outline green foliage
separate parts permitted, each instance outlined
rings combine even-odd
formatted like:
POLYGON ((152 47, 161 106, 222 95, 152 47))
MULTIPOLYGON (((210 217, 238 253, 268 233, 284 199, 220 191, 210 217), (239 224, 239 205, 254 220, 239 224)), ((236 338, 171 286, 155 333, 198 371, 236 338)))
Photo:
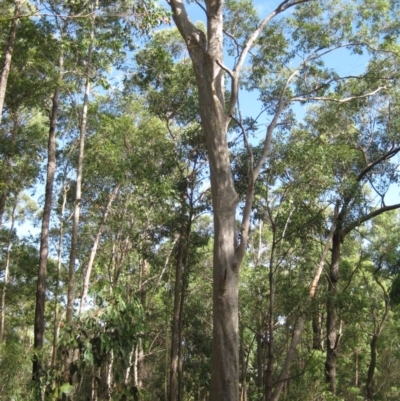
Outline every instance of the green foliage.
MULTIPOLYGON (((143 310, 139 300, 134 297, 127 297, 123 288, 115 287, 111 295, 105 291, 98 293, 94 300, 95 306, 87 312, 78 320, 74 322, 72 327, 66 325, 62 331, 59 342, 59 346, 64 356, 68 355, 73 361, 70 366, 70 376, 78 375, 78 381, 85 380, 86 371, 101 371, 107 367, 111 360, 120 369, 126 369, 130 364, 130 355, 135 348, 144 330, 143 319, 143 310)), ((61 383, 56 387, 52 385, 53 391, 62 393, 71 392, 73 388, 67 383, 61 383)), ((115 372, 114 385, 118 387, 119 383, 123 384, 125 378, 115 372)))
POLYGON ((29 379, 32 366, 31 359, 32 355, 31 351, 27 352, 30 340, 29 338, 20 336, 16 333, 8 337, 8 341, 0 344, 0 374, 2 378, 2 383, 0 389, 0 398, 6 400, 12 400, 19 401, 28 400, 30 395, 29 386, 29 379))

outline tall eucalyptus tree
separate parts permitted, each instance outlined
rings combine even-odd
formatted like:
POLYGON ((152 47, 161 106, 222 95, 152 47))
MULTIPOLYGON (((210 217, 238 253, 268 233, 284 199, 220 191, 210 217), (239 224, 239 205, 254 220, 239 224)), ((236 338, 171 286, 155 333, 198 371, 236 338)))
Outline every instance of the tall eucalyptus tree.
MULTIPOLYGON (((175 23, 186 44, 193 66, 198 90, 199 110, 207 146, 210 170, 214 224, 213 299, 213 340, 211 386, 211 400, 238 400, 238 369, 239 365, 238 344, 238 290, 239 268, 245 254, 252 210, 254 185, 269 155, 273 133, 278 124, 287 124, 289 107, 291 102, 326 101, 345 102, 375 94, 383 89, 383 85, 366 85, 362 91, 351 91, 350 96, 343 98, 335 91, 336 87, 349 81, 349 77, 342 77, 332 70, 323 68, 324 64, 323 57, 334 50, 342 48, 350 48, 359 53, 363 47, 379 48, 380 33, 388 30, 387 20, 392 27, 396 10, 385 8, 387 12, 381 15, 382 7, 378 3, 371 5, 373 10, 368 16, 363 2, 342 3, 338 1, 318 2, 303 0, 285 0, 279 3, 260 21, 251 2, 225 2, 221 0, 205 0, 202 6, 206 20, 206 32, 191 22, 186 8, 182 0, 168 0, 175 23), (252 56, 253 75, 248 87, 258 88, 261 92, 261 98, 269 115, 265 138, 262 142, 262 150, 258 158, 254 155, 240 116, 236 111, 243 68, 249 52, 252 56), (233 119, 242 127, 243 143, 248 152, 248 178, 246 195, 240 199, 235 188, 231 171, 228 131, 233 119), (225 42, 232 44, 228 49, 234 57, 233 68, 228 68, 224 63, 225 42), (240 201, 243 211, 240 229, 236 226, 237 208, 240 201), (284 20, 280 15, 287 10, 296 7, 293 16, 284 20), (225 75, 231 79, 230 93, 226 100, 225 75), (354 20, 355 16, 359 18, 359 23, 354 20), (294 68, 289 63, 299 65, 294 68)), ((280 398, 278 390, 273 399, 280 398)))

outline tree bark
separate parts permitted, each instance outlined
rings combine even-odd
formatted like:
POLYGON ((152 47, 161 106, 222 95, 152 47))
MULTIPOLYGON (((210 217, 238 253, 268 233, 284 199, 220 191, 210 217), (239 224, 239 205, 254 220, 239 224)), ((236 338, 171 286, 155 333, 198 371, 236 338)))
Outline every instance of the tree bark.
POLYGON ((77 167, 75 200, 74 204, 73 221, 71 240, 71 245, 69 261, 69 267, 68 286, 66 320, 68 325, 72 325, 73 311, 73 306, 75 298, 75 268, 77 253, 78 230, 80 215, 81 201, 82 181, 83 163, 85 140, 89 99, 91 87, 92 63, 92 56, 94 44, 95 13, 98 7, 98 0, 95 0, 95 4, 93 6, 91 21, 90 42, 88 52, 85 91, 80 126, 79 151, 77 167))
POLYGON ((106 392, 105 399, 107 400, 111 400, 112 386, 112 373, 114 362, 114 354, 112 349, 110 353, 109 359, 107 360, 106 371, 106 392))
MULTIPOLYGON (((183 401, 184 390, 183 367, 183 357, 184 351, 183 340, 184 342, 183 333, 183 311, 185 299, 186 289, 186 283, 187 267, 185 263, 182 281, 181 295, 179 313, 178 339, 178 398, 177 396, 178 401, 183 401)), ((187 247, 185 252, 188 252, 187 247)))
POLYGON ((287 86, 283 89, 274 117, 268 127, 261 157, 254 168, 251 149, 248 145, 250 171, 239 242, 237 237, 236 222, 236 208, 238 201, 238 196, 235 190, 231 171, 227 132, 237 101, 240 71, 248 52, 263 29, 275 16, 288 8, 306 0, 284 1, 260 23, 258 27, 250 36, 242 51, 233 71, 223 68, 223 0, 204 0, 207 16, 207 36, 190 21, 182 0, 168 0, 176 25, 186 44, 192 61, 198 90, 199 109, 203 130, 205 135, 209 160, 214 226, 213 275, 213 332, 210 401, 237 401, 239 396, 238 311, 238 284, 239 268, 246 250, 253 197, 254 183, 270 150, 272 135, 285 104, 283 96, 287 86), (226 113, 224 75, 227 71, 232 80, 230 103, 226 113))
POLYGON ((389 300, 389 296, 385 288, 382 284, 377 277, 377 272, 381 269, 381 265, 374 273, 374 277, 377 284, 381 287, 384 297, 385 307, 385 311, 381 320, 377 327, 375 328, 370 345, 370 352, 371 358, 368 370, 366 385, 367 395, 367 400, 372 401, 374 396, 373 381, 375 371, 376 367, 377 357, 377 344, 384 327, 389 315, 390 307, 389 300))
MULTIPOLYGON (((48 146, 48 157, 47 172, 45 194, 45 201, 43 213, 40 242, 40 250, 36 299, 34 330, 34 348, 36 352, 33 359, 33 381, 38 385, 40 384, 41 370, 42 372, 40 352, 43 346, 45 325, 45 299, 46 277, 48 253, 49 229, 50 218, 52 206, 54 177, 56 168, 56 129, 58 114, 60 89, 57 83, 52 102, 52 109, 50 122, 48 146)), ((62 77, 63 63, 63 56, 61 55, 59 61, 59 76, 62 77)))
POLYGON ((354 352, 355 360, 355 376, 354 385, 355 387, 359 387, 359 359, 358 348, 356 348, 354 352))
POLYGON ((262 335, 259 331, 256 335, 257 347, 257 386, 262 392, 263 378, 263 358, 262 339, 262 335))
POLYGON ((269 267, 269 289, 270 293, 269 306, 268 338, 267 349, 267 355, 268 361, 266 370, 264 374, 264 397, 265 401, 270 401, 272 396, 273 382, 274 354, 274 310, 275 288, 275 283, 273 270, 276 239, 275 236, 275 225, 273 225, 273 235, 272 244, 269 267))
MULTIPOLYGON (((317 310, 313 310, 312 315, 312 321, 313 341, 313 350, 323 351, 322 329, 322 316, 319 310, 315 309, 317 310)), ((317 306, 315 303, 315 308, 317 308, 317 306)))
POLYGON ((238 271, 240 261, 236 255, 236 206, 238 197, 234 188, 231 172, 227 135, 227 129, 230 119, 225 113, 224 82, 224 71, 218 66, 217 61, 222 61, 222 44, 223 40, 222 23, 222 3, 207 1, 208 19, 208 44, 203 32, 196 28, 182 13, 186 14, 182 3, 175 1, 170 3, 173 9, 173 17, 187 44, 194 68, 199 96, 200 115, 206 139, 209 158, 214 222, 213 285, 213 341, 212 352, 211 401, 228 400, 237 401, 239 397, 238 319, 238 271))
MULTIPOLYGON (((18 133, 19 123, 18 112, 14 110, 13 115, 13 125, 11 139, 10 143, 11 147, 10 151, 6 152, 5 156, 6 158, 6 166, 11 172, 13 168, 13 149, 16 143, 18 133)), ((5 211, 6 203, 8 197, 10 193, 10 184, 12 180, 12 177, 7 177, 3 183, 4 187, 0 196, 0 227, 3 222, 3 216, 5 211)), ((20 188, 14 188, 14 191, 18 192, 20 188)))
POLYGON ((1 125, 5 97, 7 85, 8 78, 10 70, 12 57, 16 35, 16 33, 20 18, 20 10, 22 1, 18 0, 15 3, 14 14, 6 47, 4 55, 4 59, 0 81, 0 123, 1 125))
POLYGON ((366 386, 367 394, 367 399, 368 401, 372 401, 373 399, 374 392, 373 391, 373 381, 374 373, 376 366, 377 348, 377 344, 379 336, 374 333, 370 345, 370 354, 371 358, 368 370, 366 386))
POLYGON ((271 398, 271 401, 278 401, 281 393, 285 384, 289 378, 289 373, 290 367, 296 353, 296 349, 302 333, 306 319, 306 315, 301 315, 298 319, 295 325, 292 338, 289 349, 286 356, 280 375, 275 385, 274 391, 271 398))
MULTIPOLYGON (((146 377, 146 373, 145 356, 143 346, 143 339, 139 337, 137 344, 137 350, 136 367, 137 371, 136 386, 138 391, 142 390, 144 386, 144 381, 146 377)), ((140 299, 143 311, 146 311, 147 299, 147 293, 148 289, 147 280, 149 271, 148 268, 148 261, 145 259, 142 264, 141 280, 140 291, 140 299)))
POLYGON ((119 185, 116 185, 113 190, 111 194, 106 208, 103 215, 102 221, 100 225, 96 236, 90 253, 88 264, 86 269, 82 291, 79 313, 80 315, 84 311, 86 304, 89 287, 91 273, 98 246, 102 234, 104 230, 104 225, 106 221, 109 212, 110 212, 112 204, 116 197, 119 190, 119 185))
POLYGON ((54 305, 54 313, 53 342, 52 359, 51 366, 55 368, 57 357, 57 348, 59 328, 59 303, 58 301, 61 272, 62 256, 63 241, 64 223, 64 215, 67 198, 68 189, 64 182, 63 191, 63 201, 61 210, 60 221, 60 229, 58 246, 57 267, 57 273, 55 290, 54 295, 55 304, 54 305))
POLYGON ((6 202, 9 191, 7 187, 3 189, 0 196, 0 227, 2 226, 3 222, 3 214, 4 216, 6 202))
POLYGON ((0 318, 0 342, 3 341, 5 322, 5 312, 6 296, 7 286, 9 282, 10 256, 13 232, 14 232, 15 218, 15 212, 17 207, 18 201, 18 196, 16 196, 15 201, 12 212, 11 220, 11 224, 8 237, 6 253, 6 262, 4 276, 3 286, 1 298, 0 311, 1 311, 0 318))
POLYGON ((340 338, 340 336, 337 331, 337 321, 336 314, 335 297, 337 289, 337 283, 339 279, 339 272, 340 254, 342 238, 341 234, 340 225, 337 228, 332 241, 332 255, 328 286, 327 313, 326 327, 327 331, 327 346, 325 368, 326 381, 329 385, 330 390, 335 396, 336 392, 336 362, 338 345, 340 338))
POLYGON ((177 393, 177 381, 178 359, 179 337, 180 304, 180 296, 182 284, 183 252, 184 254, 184 233, 182 229, 178 242, 178 245, 176 259, 174 293, 173 320, 172 324, 171 343, 171 356, 170 369, 169 392, 169 401, 176 401, 177 393))

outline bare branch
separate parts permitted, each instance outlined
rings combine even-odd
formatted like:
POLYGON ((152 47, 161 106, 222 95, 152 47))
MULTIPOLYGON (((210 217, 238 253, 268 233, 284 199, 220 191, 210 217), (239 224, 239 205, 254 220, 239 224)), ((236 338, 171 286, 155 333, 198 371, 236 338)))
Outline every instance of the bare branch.
POLYGON ((235 75, 235 79, 232 79, 231 88, 230 106, 229 109, 234 109, 237 101, 239 81, 240 72, 248 53, 263 30, 268 23, 277 15, 290 8, 299 4, 307 2, 312 0, 295 0, 291 1, 287 0, 284 0, 274 11, 264 18, 256 30, 254 30, 250 37, 245 44, 240 55, 237 63, 233 71, 235 75))
POLYGON ((357 181, 359 181, 369 172, 377 165, 383 161, 388 159, 396 155, 400 150, 400 145, 399 147, 393 148, 374 161, 367 165, 359 174, 357 178, 357 181))
POLYGON ((353 230, 353 229, 367 221, 383 213, 400 208, 400 203, 396 204, 382 207, 369 213, 350 223, 342 230, 343 236, 343 237, 353 230))
POLYGON ((384 89, 388 89, 386 88, 388 87, 384 86, 383 87, 379 87, 375 90, 371 92, 361 95, 350 96, 350 97, 340 99, 327 97, 312 97, 308 98, 300 97, 295 97, 290 100, 292 101, 308 102, 311 101, 327 101, 339 103, 344 103, 357 99, 368 98, 366 97, 372 96, 384 89))
POLYGON ((207 17, 208 17, 208 15, 207 11, 201 3, 197 0, 195 0, 196 4, 202 9, 207 17))
POLYGON ((262 167, 269 153, 272 139, 272 134, 278 122, 280 116, 284 108, 288 103, 284 98, 285 93, 291 81, 297 74, 299 70, 295 70, 288 78, 282 91, 278 103, 278 107, 272 120, 270 124, 268 125, 264 145, 263 152, 254 169, 254 181, 258 178, 262 167))
POLYGON ((332 224, 330 232, 322 254, 321 259, 314 274, 314 277, 311 286, 310 285, 309 298, 310 300, 314 298, 319 281, 325 264, 326 259, 328 254, 335 230, 336 230, 336 222, 332 223, 332 224))
MULTIPOLYGON (((232 79, 235 79, 235 75, 234 74, 231 70, 218 60, 216 60, 217 65, 220 67, 229 74, 232 79)), ((233 114, 233 109, 232 112, 233 114)), ((231 114, 230 112, 229 114, 231 114)))

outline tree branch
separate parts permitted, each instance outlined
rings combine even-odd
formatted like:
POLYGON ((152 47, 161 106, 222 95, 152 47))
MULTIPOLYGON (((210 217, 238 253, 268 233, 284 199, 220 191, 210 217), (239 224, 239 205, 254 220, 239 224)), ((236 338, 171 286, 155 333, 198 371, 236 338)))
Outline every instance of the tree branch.
POLYGON ((343 237, 353 230, 354 228, 371 219, 383 213, 400 208, 400 203, 392 205, 386 206, 373 211, 350 223, 342 230, 343 236, 343 237))
POLYGON ((361 95, 350 96, 350 97, 340 99, 327 97, 310 97, 312 98, 296 97, 292 98, 291 101, 309 102, 310 101, 327 101, 339 103, 345 103, 356 99, 360 99, 368 97, 374 95, 380 91, 388 88, 385 86, 381 87, 379 87, 375 90, 371 92, 361 95))
POLYGON ((239 109, 239 121, 236 121, 242 130, 244 142, 246 148, 249 156, 249 177, 246 192, 245 204, 243 212, 242 222, 241 227, 241 238, 240 243, 236 250, 236 254, 239 262, 240 263, 244 256, 248 240, 248 234, 250 226, 250 220, 252 207, 254 196, 254 161, 253 152, 249 144, 245 127, 243 125, 241 115, 239 109))
POLYGON ((287 0, 284 0, 274 11, 264 18, 256 30, 254 30, 250 37, 245 44, 240 55, 235 67, 233 71, 234 75, 234 78, 232 78, 231 87, 231 91, 230 102, 229 106, 230 114, 232 114, 236 104, 238 95, 239 78, 241 69, 247 56, 247 55, 264 28, 275 16, 290 8, 299 4, 311 1, 312 0, 295 0, 291 1, 287 0))
MULTIPOLYGON (((233 79, 235 78, 235 74, 231 70, 218 60, 216 60, 217 65, 223 69, 223 70, 227 72, 229 76, 233 79)), ((233 112, 233 109, 231 114, 231 111, 229 114, 230 116, 233 112)))
POLYGON ((182 0, 166 0, 170 6, 173 13, 173 19, 180 33, 184 39, 188 48, 193 39, 199 43, 200 41, 198 37, 200 35, 200 31, 198 29, 190 20, 185 7, 182 0))
POLYGON ((288 103, 284 98, 285 93, 291 81, 297 74, 299 70, 295 70, 288 78, 282 91, 278 102, 278 106, 274 116, 270 124, 268 125, 265 139, 263 151, 261 156, 257 163, 256 167, 254 169, 254 182, 258 177, 262 167, 269 153, 272 139, 272 134, 278 122, 280 116, 284 108, 288 103))
POLYGON ((393 148, 371 163, 366 166, 359 174, 357 177, 357 181, 359 181, 370 171, 377 165, 383 161, 388 159, 396 155, 400 150, 400 145, 399 147, 393 148))

